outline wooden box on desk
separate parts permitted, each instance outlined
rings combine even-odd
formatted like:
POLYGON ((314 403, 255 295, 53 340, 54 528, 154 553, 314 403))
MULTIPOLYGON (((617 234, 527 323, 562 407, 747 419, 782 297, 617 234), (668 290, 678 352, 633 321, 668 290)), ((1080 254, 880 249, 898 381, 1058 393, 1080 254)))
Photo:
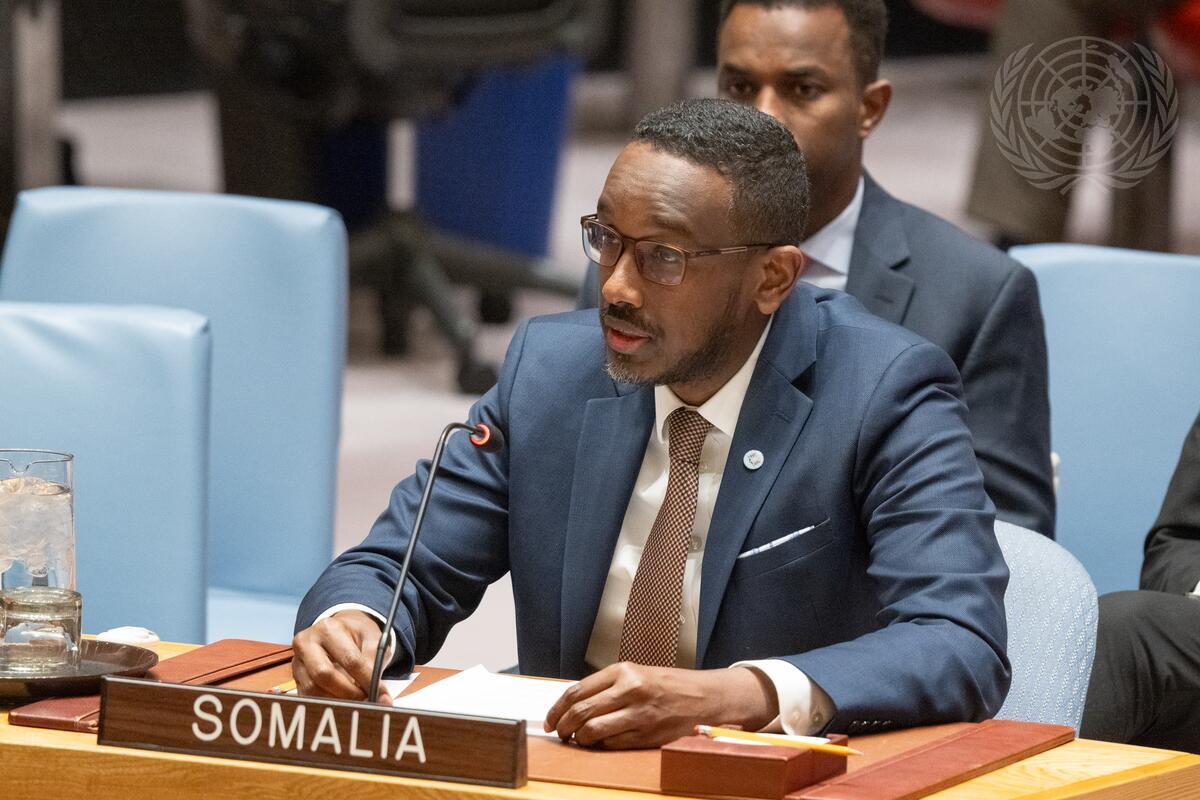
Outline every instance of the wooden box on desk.
MULTIPOLYGON (((663 746, 661 757, 661 790, 668 794, 720 796, 781 800, 786 795, 811 784, 845 773, 847 764, 846 756, 782 746, 770 746, 716 741, 706 736, 697 735, 682 738, 663 746)), ((848 740, 844 734, 830 734, 831 743, 844 745, 848 740)))

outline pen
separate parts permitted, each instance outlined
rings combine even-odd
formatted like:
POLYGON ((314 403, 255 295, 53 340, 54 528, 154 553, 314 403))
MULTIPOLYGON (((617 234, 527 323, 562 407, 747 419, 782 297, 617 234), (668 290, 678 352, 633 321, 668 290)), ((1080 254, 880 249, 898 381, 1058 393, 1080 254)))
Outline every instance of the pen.
POLYGON ((699 735, 703 735, 713 738, 719 737, 736 739, 763 744, 791 747, 847 756, 852 755, 862 755, 860 751, 846 746, 829 743, 810 742, 794 739, 749 732, 734 729, 704 725, 696 725, 695 732, 699 735))
POLYGON ((294 680, 290 680, 273 687, 269 691, 270 693, 283 694, 287 693, 296 689, 296 683, 294 680))

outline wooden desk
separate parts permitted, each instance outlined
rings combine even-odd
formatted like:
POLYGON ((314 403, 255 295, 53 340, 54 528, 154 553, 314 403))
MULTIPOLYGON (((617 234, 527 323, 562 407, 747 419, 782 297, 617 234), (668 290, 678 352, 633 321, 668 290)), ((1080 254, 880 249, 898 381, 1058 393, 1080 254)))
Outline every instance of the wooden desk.
MULTIPOLYGON (((414 798, 421 800, 460 800, 494 798, 529 800, 661 800, 662 795, 533 781, 522 789, 511 790, 344 772, 98 746, 91 735, 7 725, 7 713, 0 713, 0 784, 6 797, 73 797, 90 800, 124 800, 142 793, 174 798, 251 797, 263 800, 336 797, 340 800, 414 798)), ((1200 796, 1200 756, 1085 740, 1079 740, 933 795, 938 800, 1059 800, 1063 798, 1186 800, 1200 796)), ((854 743, 871 757, 883 757, 898 733, 856 739, 854 743)), ((191 645, 163 644, 155 648, 163 658, 191 649, 191 645)))

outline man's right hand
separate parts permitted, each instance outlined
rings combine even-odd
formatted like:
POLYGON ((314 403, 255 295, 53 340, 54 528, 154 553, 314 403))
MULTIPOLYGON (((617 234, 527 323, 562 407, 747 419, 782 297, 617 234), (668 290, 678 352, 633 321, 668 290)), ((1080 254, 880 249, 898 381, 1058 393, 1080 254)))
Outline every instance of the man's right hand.
MULTIPOLYGON (((292 643, 294 654, 292 669, 299 694, 360 700, 367 698, 376 650, 380 640, 380 624, 371 616, 359 610, 345 610, 337 613, 296 634, 292 643)), ((385 688, 380 687, 379 702, 391 706, 392 700, 385 688)))

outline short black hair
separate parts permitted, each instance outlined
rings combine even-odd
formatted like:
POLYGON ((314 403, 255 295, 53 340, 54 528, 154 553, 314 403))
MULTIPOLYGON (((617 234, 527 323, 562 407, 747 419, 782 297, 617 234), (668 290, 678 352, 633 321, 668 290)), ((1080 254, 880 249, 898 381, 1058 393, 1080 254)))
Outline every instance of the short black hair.
POLYGON ((804 9, 815 9, 832 6, 841 10, 847 21, 857 74, 861 85, 865 86, 878 78, 879 68, 883 54, 888 24, 888 15, 884 0, 722 0, 719 29, 725 22, 734 7, 738 5, 752 5, 770 8, 794 7, 804 9))
POLYGON ((678 102, 647 115, 636 126, 631 141, 647 143, 654 148, 716 171, 730 183, 732 192, 731 221, 745 243, 796 244, 802 241, 809 203, 809 185, 805 161, 791 133, 774 118, 749 106, 724 99, 695 99, 678 102))

